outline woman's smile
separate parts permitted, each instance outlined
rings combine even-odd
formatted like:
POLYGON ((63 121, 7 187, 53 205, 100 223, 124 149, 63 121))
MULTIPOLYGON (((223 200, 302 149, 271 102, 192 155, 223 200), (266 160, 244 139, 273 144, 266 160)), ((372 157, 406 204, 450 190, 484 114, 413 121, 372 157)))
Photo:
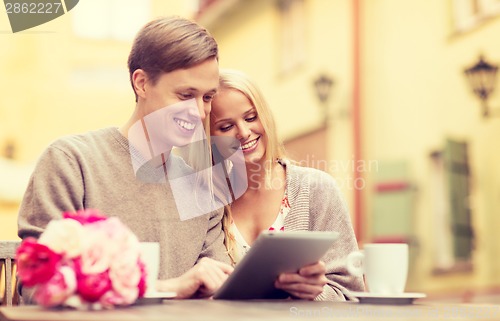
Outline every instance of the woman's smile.
POLYGON ((242 149, 243 153, 250 153, 254 151, 258 146, 258 145, 260 137, 261 136, 257 137, 257 138, 242 144, 242 149))

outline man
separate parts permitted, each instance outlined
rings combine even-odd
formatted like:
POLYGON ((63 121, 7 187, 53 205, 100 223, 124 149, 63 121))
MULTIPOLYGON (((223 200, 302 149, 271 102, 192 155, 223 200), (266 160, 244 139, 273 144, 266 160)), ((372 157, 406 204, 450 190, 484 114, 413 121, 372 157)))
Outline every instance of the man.
POLYGON ((218 47, 214 38, 203 28, 191 21, 178 17, 168 17, 154 20, 144 26, 135 38, 128 61, 131 82, 136 98, 135 109, 127 123, 119 128, 107 128, 78 135, 67 136, 53 142, 42 154, 31 178, 20 208, 18 223, 18 233, 21 238, 31 236, 38 237, 51 219, 61 218, 63 212, 89 208, 94 208, 109 216, 116 216, 136 234, 141 242, 160 242, 161 258, 158 291, 176 292, 178 298, 207 297, 214 293, 232 271, 223 243, 224 236, 221 229, 221 211, 203 213, 188 220, 181 220, 168 178, 169 170, 183 171, 188 166, 164 151, 157 157, 150 156, 152 161, 159 162, 167 179, 149 182, 138 176, 136 165, 146 165, 140 146, 134 146, 135 137, 130 136, 137 124, 144 124, 146 119, 179 106, 186 106, 185 113, 193 114, 191 106, 195 106, 198 121, 173 117, 163 125, 174 130, 169 136, 174 142, 177 135, 187 135, 204 121, 211 108, 211 101, 218 88, 218 47))

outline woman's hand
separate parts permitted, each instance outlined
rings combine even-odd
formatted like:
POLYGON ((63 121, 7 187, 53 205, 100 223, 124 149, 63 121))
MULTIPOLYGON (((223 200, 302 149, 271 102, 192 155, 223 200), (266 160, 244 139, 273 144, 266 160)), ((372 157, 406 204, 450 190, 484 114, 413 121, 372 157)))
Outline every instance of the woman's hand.
POLYGON ((317 263, 303 267, 296 273, 284 273, 280 275, 275 282, 275 287, 283 290, 291 294, 295 298, 310 300, 314 300, 323 290, 324 285, 326 285, 328 280, 325 275, 326 270, 324 262, 318 261, 317 263))
POLYGON ((196 297, 199 298, 210 297, 224 282, 227 278, 229 274, 233 271, 233 267, 227 264, 208 258, 203 258, 198 261, 198 263, 181 276, 166 280, 159 280, 156 287, 159 292, 176 292, 177 294, 176 298, 180 299, 184 299, 196 297))

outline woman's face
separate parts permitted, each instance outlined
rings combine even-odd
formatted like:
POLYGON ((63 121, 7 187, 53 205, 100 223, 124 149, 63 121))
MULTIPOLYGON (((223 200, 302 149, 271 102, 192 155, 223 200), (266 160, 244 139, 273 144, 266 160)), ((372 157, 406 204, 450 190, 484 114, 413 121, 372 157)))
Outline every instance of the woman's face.
POLYGON ((244 94, 237 90, 231 89, 221 89, 212 102, 212 110, 210 118, 211 122, 211 135, 232 137, 239 141, 247 164, 256 163, 261 163, 265 160, 265 156, 267 143, 267 136, 255 108, 244 94))
POLYGON ((157 141, 160 146, 168 145, 173 146, 184 146, 194 140, 203 139, 203 129, 202 122, 211 110, 212 99, 217 90, 219 73, 217 60, 213 58, 187 69, 178 69, 161 75, 154 84, 144 74, 137 79, 143 91, 138 93, 139 99, 138 105, 140 116, 144 121, 150 136, 154 135, 153 146, 157 141))

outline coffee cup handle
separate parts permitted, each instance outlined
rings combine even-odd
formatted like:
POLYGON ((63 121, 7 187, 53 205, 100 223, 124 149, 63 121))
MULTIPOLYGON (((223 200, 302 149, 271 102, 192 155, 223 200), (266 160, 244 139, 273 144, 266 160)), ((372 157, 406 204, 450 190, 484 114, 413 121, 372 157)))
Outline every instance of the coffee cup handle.
POLYGON ((364 253, 361 251, 354 251, 356 252, 351 252, 347 257, 346 266, 348 271, 352 274, 359 277, 359 276, 363 276, 363 267, 364 253))

